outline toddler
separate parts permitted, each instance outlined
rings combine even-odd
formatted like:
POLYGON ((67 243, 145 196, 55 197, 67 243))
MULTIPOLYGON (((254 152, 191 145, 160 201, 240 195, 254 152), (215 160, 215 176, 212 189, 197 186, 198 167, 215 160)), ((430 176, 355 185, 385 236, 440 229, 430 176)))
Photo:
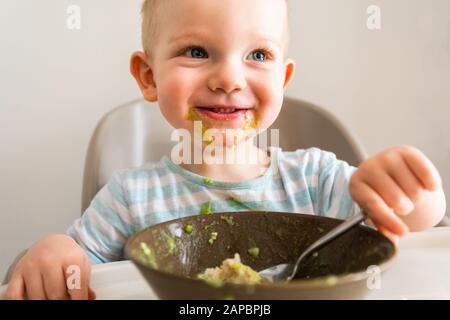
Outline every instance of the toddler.
POLYGON ((174 159, 174 154, 163 157, 158 163, 117 171, 95 197, 90 206, 65 234, 47 236, 32 246, 17 265, 7 289, 7 299, 92 299, 95 295, 89 287, 91 264, 122 260, 125 241, 134 233, 148 226, 184 216, 224 211, 282 211, 314 214, 345 219, 360 208, 366 210, 373 225, 394 242, 409 231, 422 230, 436 225, 445 213, 445 200, 439 174, 431 162, 418 149, 408 146, 394 146, 370 157, 357 168, 337 159, 334 154, 314 148, 287 152, 275 147, 264 150, 255 145, 253 132, 262 132, 276 120, 282 106, 284 91, 294 74, 295 62, 287 56, 288 34, 288 13, 286 0, 145 0, 142 11, 143 19, 142 33, 144 52, 133 53, 131 60, 131 71, 146 100, 158 103, 163 115, 174 128, 195 135, 195 123, 201 123, 202 140, 200 144, 201 151, 216 147, 209 155, 209 161, 187 161, 185 156, 196 148, 192 145, 182 151, 181 161, 174 159), (74 265, 81 267, 80 288, 69 289, 66 285, 67 268, 74 265), (246 154, 243 161, 223 161, 225 153, 232 151, 239 155, 246 154))

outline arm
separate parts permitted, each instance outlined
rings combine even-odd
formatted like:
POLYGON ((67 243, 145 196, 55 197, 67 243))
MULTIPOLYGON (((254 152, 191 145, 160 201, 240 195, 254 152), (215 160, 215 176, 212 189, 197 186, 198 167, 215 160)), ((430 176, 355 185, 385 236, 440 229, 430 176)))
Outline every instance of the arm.
POLYGON ((16 264, 6 292, 6 299, 86 299, 96 297, 89 286, 90 279, 91 263, 99 263, 117 260, 121 257, 123 245, 127 238, 133 231, 132 226, 126 221, 130 221, 128 209, 124 200, 124 192, 121 186, 120 175, 115 174, 96 196, 82 217, 75 222, 68 232, 69 235, 60 234, 47 236, 34 244, 16 264), (66 282, 69 278, 68 267, 79 266, 80 280, 80 288, 69 289, 66 282))
POLYGON ((81 218, 77 219, 67 232, 84 250, 89 258, 90 262, 94 264, 111 262, 121 260, 123 248, 127 239, 135 232, 133 220, 131 216, 125 191, 122 185, 122 179, 121 172, 116 172, 109 180, 107 184, 98 192, 84 213, 81 218))
POLYGON ((95 295, 90 288, 90 275, 91 267, 87 257, 83 250, 79 247, 73 239, 66 235, 50 235, 37 242, 29 249, 19 261, 15 267, 10 281, 8 285, 5 298, 10 299, 69 299, 82 299, 95 298, 95 295), (67 272, 74 266, 78 267, 77 280, 76 285, 72 286, 68 286, 66 280, 67 272))

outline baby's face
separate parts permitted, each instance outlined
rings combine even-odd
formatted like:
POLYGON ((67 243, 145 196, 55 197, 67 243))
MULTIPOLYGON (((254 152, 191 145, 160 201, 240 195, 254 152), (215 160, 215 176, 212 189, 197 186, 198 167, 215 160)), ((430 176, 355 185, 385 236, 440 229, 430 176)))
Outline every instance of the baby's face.
POLYGON ((281 107, 285 87, 293 73, 294 66, 292 60, 285 58, 285 47, 287 39, 287 13, 285 0, 228 0, 224 1, 184 0, 182 1, 169 1, 163 5, 162 14, 158 19, 159 23, 158 40, 151 52, 149 61, 155 87, 155 96, 166 119, 176 128, 193 129, 193 120, 201 120, 205 128, 230 129, 247 129, 255 126, 263 130, 270 126, 278 115, 281 107))

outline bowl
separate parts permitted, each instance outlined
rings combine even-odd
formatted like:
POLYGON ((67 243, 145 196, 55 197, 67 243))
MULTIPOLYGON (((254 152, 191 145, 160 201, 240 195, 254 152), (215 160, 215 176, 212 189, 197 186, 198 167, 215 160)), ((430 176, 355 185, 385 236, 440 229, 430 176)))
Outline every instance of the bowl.
POLYGON ((329 244, 307 258, 293 281, 268 283, 254 285, 234 284, 227 283, 221 286, 215 286, 197 279, 197 275, 207 268, 220 266, 223 260, 234 257, 234 253, 239 253, 243 263, 258 271, 280 263, 293 262, 305 248, 322 235, 343 221, 342 220, 306 214, 275 212, 226 212, 185 217, 148 227, 129 238, 125 247, 125 258, 132 260, 148 283, 161 299, 303 299, 362 299, 373 289, 374 277, 388 269, 394 260, 396 248, 389 240, 371 227, 360 225, 329 244))

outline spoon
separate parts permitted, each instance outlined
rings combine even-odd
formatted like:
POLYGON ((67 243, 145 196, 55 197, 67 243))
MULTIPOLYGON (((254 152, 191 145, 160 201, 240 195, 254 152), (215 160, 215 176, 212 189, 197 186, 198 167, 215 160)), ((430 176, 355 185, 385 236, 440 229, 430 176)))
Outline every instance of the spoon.
POLYGON ((367 218, 367 214, 363 211, 361 211, 343 222, 318 239, 303 252, 296 261, 295 263, 288 263, 276 265, 260 271, 259 275, 264 278, 274 281, 291 281, 296 274, 301 261, 311 253, 321 248, 333 240, 344 234, 359 224, 367 218))

